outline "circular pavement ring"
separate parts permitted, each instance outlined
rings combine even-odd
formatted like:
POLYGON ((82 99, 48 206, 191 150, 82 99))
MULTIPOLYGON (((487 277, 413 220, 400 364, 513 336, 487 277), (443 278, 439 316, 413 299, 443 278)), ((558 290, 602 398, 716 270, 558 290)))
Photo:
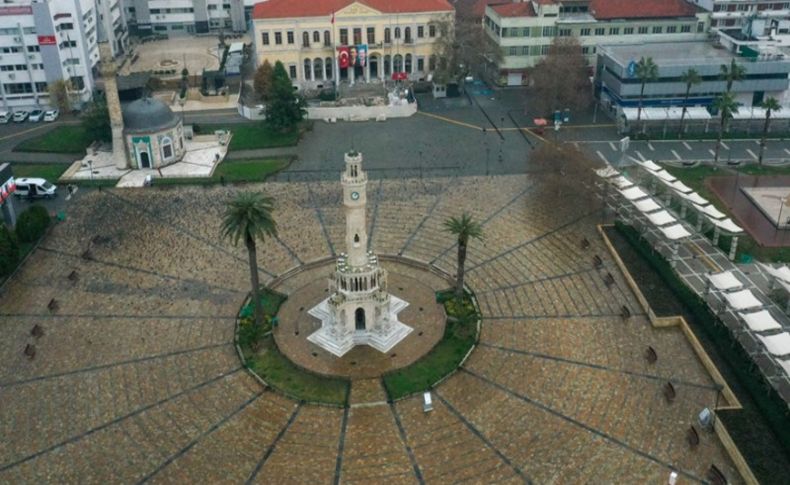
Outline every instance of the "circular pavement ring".
POLYGON ((298 366, 315 373, 353 379, 378 377, 388 372, 408 366, 429 352, 443 338, 446 320, 443 306, 436 302, 435 292, 449 287, 449 275, 439 275, 425 264, 398 257, 381 256, 382 265, 388 272, 388 292, 410 303, 399 315, 400 320, 414 330, 386 354, 364 345, 357 346, 339 358, 309 341, 307 337, 320 328, 320 320, 308 314, 309 310, 328 296, 328 279, 334 270, 335 260, 330 260, 321 265, 309 265, 302 271, 296 271, 278 282, 272 289, 287 294, 288 298, 281 306, 278 313, 279 324, 273 332, 276 344, 282 353, 298 366))

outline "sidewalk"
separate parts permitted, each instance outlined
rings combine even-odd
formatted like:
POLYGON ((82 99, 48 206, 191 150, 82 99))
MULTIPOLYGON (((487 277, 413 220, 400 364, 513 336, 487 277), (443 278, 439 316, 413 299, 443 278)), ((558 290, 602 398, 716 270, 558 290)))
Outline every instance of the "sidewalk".
POLYGON ((289 147, 282 147, 263 149, 237 150, 229 151, 226 157, 226 160, 237 160, 263 158, 288 157, 298 157, 298 146, 291 146, 289 147))

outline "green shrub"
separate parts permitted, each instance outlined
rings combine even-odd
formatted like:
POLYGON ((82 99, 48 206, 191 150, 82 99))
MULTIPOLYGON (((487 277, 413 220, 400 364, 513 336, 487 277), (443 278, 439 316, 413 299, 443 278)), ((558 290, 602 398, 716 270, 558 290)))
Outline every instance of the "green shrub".
POLYGON ((14 237, 4 225, 0 224, 0 277, 5 277, 12 273, 18 264, 19 256, 19 249, 14 237))
POLYGON ((36 241, 43 235, 50 223, 50 217, 46 208, 37 204, 22 212, 17 220, 16 231, 17 238, 22 242, 31 243, 36 241))

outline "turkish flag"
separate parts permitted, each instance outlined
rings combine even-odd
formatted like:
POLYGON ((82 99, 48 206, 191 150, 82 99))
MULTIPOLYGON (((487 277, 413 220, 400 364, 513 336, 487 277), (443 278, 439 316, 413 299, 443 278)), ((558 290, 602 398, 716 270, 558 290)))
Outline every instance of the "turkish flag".
POLYGON ((338 62, 339 68, 349 68, 349 51, 348 47, 338 47, 338 62))

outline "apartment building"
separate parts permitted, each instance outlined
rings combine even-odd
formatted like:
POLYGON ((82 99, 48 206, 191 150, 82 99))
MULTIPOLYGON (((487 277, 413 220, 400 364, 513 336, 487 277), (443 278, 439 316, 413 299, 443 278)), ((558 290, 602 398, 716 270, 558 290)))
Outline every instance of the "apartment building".
POLYGON ((94 89, 94 69, 99 59, 98 47, 100 14, 97 10, 95 0, 28 0, 0 5, 0 103, 5 110, 49 106, 48 86, 61 78, 69 82, 73 90, 73 101, 77 107, 91 99, 94 89))
POLYGON ((117 57, 126 52, 128 48, 129 34, 124 12, 122 0, 95 0, 95 6, 97 18, 96 23, 99 42, 108 42, 113 57, 117 57))
POLYGON ((250 14, 255 0, 230 0, 123 0, 126 19, 133 32, 139 35, 154 34, 180 35, 199 34, 222 31, 229 32, 246 32, 250 14))
POLYGON ((556 37, 574 37, 578 39, 590 65, 594 65, 599 45, 626 44, 650 42, 671 42, 701 40, 707 37, 710 13, 683 0, 645 0, 633 1, 611 0, 529 0, 524 2, 486 5, 483 24, 487 34, 503 48, 503 62, 500 67, 503 81, 510 85, 520 85, 527 82, 529 69, 535 66, 547 53, 550 45, 556 37))
POLYGON ((291 0, 271 0, 256 4, 253 17, 256 63, 282 61, 296 86, 305 89, 322 87, 328 81, 357 82, 380 82, 386 79, 424 79, 437 66, 436 42, 439 31, 436 22, 454 22, 454 8, 445 0, 326 0, 319 2, 295 2, 291 0))
POLYGON ((781 35, 786 36, 790 35, 790 2, 773 0, 687 0, 709 12, 711 17, 710 22, 712 28, 728 31, 739 31, 751 36, 762 37, 781 35))

